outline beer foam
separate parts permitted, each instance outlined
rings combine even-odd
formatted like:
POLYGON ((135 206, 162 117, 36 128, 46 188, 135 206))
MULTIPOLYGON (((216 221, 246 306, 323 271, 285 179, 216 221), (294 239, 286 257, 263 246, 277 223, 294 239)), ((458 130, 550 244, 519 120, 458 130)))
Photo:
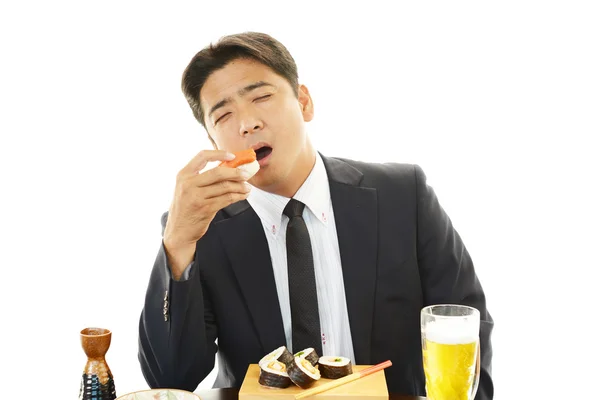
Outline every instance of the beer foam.
POLYGON ((429 341, 435 342, 441 344, 463 344, 472 343, 478 340, 479 332, 479 321, 471 319, 467 321, 462 318, 454 318, 450 319, 437 319, 426 324, 425 331, 425 338, 429 341))

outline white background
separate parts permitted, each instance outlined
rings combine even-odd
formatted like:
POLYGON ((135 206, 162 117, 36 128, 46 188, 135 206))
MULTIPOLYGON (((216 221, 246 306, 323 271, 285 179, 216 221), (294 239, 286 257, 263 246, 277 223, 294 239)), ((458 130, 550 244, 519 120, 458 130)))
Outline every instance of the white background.
MULTIPOLYGON (((118 394, 147 388, 137 361, 137 328, 149 274, 160 243, 160 216, 169 206, 176 172, 209 143, 179 90, 181 73, 192 56, 204 46, 225 34, 256 30, 272 34, 286 45, 299 64, 300 80, 310 88, 316 107, 316 117, 309 127, 314 143, 326 155, 381 161, 409 162, 421 165, 471 253, 497 325, 493 334, 496 398, 559 398, 577 394, 597 395, 598 334, 591 329, 598 303, 594 274, 600 265, 597 252, 599 240, 598 139, 600 128, 600 13, 593 1, 409 2, 394 6, 376 1, 351 3, 230 1, 220 5, 216 2, 121 1, 117 2, 49 1, 2 3, 0 10, 0 133, 2 293, 0 375, 3 399, 21 388, 57 398, 76 398, 85 357, 79 343, 79 330, 90 325, 111 328, 114 337, 106 359, 115 377, 118 394)), ((213 374, 199 388, 211 387, 213 374)))

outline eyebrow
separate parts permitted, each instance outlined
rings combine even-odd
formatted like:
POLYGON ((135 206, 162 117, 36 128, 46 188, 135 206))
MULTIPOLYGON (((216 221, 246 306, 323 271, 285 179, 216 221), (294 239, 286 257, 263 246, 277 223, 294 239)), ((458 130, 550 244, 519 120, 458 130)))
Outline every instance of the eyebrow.
MULTIPOLYGON (((243 96, 252 91, 256 89, 261 87, 268 86, 275 88, 275 86, 269 83, 263 81, 259 81, 248 85, 238 90, 237 94, 240 96, 243 96)), ((231 97, 227 97, 214 105, 209 111, 208 115, 209 119, 213 113, 220 108, 232 101, 231 97)))

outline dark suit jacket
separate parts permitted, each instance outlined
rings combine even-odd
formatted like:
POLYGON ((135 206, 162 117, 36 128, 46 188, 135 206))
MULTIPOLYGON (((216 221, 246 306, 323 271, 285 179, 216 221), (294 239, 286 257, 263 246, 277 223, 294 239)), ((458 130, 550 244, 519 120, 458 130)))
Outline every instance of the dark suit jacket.
MULTIPOLYGON (((491 361, 492 351, 490 338, 494 322, 486 308, 486 300, 468 252, 418 166, 395 164, 374 164, 324 157, 330 188, 340 249, 347 306, 356 364, 373 364, 390 359, 394 365, 385 370, 389 391, 417 395, 425 395, 420 332, 420 309, 430 304, 451 303, 470 305, 481 310, 481 374, 477 399, 492 399, 491 361)), ((172 281, 164 247, 160 249, 150 279, 139 327, 139 358, 144 376, 151 387, 175 387, 193 391, 214 367, 215 353, 219 358, 219 371, 214 387, 240 387, 249 364, 256 363, 269 352, 286 343, 268 245, 259 217, 245 200, 219 211, 205 235, 197 244, 194 267, 187 281, 172 281), (163 314, 165 294, 168 295, 167 322, 163 314)))

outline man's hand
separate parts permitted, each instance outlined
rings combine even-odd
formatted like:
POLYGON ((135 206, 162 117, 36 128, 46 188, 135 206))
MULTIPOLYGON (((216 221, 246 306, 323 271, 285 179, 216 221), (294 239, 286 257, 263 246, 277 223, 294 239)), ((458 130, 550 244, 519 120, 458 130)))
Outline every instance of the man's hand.
POLYGON ((199 173, 210 161, 221 161, 234 159, 233 155, 221 150, 203 150, 198 154, 178 173, 174 197, 169 212, 163 238, 163 242, 169 261, 174 279, 178 280, 188 264, 193 261, 196 243, 204 234, 218 211, 229 205, 247 198, 250 191, 250 186, 246 181, 249 177, 237 168, 218 167, 199 173))

